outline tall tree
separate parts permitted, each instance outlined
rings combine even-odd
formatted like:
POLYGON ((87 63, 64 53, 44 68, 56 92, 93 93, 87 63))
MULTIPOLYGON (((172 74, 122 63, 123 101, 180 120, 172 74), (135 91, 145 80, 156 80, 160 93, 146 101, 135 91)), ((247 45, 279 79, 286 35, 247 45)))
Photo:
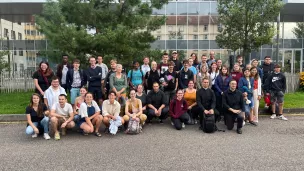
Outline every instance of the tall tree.
POLYGON ((0 73, 4 71, 5 69, 9 69, 9 65, 7 61, 4 59, 7 54, 8 56, 9 52, 10 51, 0 51, 0 73))
POLYGON ((49 0, 44 6, 42 14, 36 17, 40 31, 44 33, 50 42, 52 47, 70 55, 72 57, 79 57, 84 63, 86 59, 86 54, 99 54, 117 58, 120 63, 127 64, 131 61, 137 58, 142 58, 142 52, 153 53, 150 49, 150 45, 155 39, 151 32, 160 28, 165 22, 165 16, 151 16, 153 8, 160 9, 169 0, 158 0, 150 2, 143 2, 140 0, 120 0, 119 2, 112 0, 61 0, 55 1, 49 0))
POLYGON ((219 4, 218 5, 219 21, 223 26, 220 34, 216 37, 216 41, 221 48, 225 48, 232 49, 234 52, 238 49, 242 49, 242 56, 248 57, 249 53, 253 50, 258 50, 261 45, 267 44, 271 44, 276 32, 272 24, 275 20, 283 6, 282 0, 218 0, 219 4))
POLYGON ((294 33, 296 37, 300 39, 303 38, 304 38, 304 22, 299 22, 295 24, 297 25, 295 26, 297 27, 293 28, 292 32, 294 33))

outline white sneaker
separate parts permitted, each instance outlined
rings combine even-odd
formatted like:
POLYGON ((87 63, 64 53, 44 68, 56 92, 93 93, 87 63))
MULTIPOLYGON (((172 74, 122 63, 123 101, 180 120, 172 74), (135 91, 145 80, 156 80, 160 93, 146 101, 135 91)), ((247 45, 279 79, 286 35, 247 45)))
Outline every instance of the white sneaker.
POLYGON ((276 118, 276 114, 272 114, 270 118, 271 119, 275 119, 276 118))
POLYGON ((280 118, 279 119, 286 121, 289 120, 287 118, 282 115, 278 117, 280 118))
POLYGON ((182 124, 182 128, 185 128, 185 124, 183 122, 182 124))
POLYGON ((38 136, 35 132, 32 136, 32 138, 36 138, 38 136))
POLYGON ((43 137, 45 138, 43 139, 49 140, 50 138, 49 134, 48 133, 44 133, 43 137))
POLYGON ((175 123, 171 122, 171 125, 174 126, 174 124, 175 123))
POLYGON ((243 126, 247 125, 246 124, 245 120, 244 122, 243 120, 243 126))

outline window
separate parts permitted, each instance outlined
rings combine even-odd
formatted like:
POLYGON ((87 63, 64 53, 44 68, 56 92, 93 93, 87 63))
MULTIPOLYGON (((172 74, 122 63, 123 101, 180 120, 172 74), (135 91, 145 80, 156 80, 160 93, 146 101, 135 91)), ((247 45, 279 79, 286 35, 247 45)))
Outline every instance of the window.
POLYGON ((26 34, 29 35, 30 35, 30 30, 26 30, 26 34))
POLYGON ((14 55, 17 55, 17 49, 18 48, 14 47, 14 55))
POLYGON ((24 64, 19 64, 20 71, 23 71, 24 69, 24 64))
POLYGON ((15 40, 15 31, 11 30, 11 39, 15 40))
POLYGON ((34 30, 32 30, 31 33, 31 35, 36 35, 36 31, 34 30))
POLYGON ((206 33, 204 36, 205 41, 206 40, 208 40, 208 35, 206 33))
POLYGON ((207 32, 208 30, 208 25, 204 25, 204 32, 207 32))
POLYGON ((5 29, 4 27, 4 37, 8 37, 8 29, 5 29))
POLYGON ((183 32, 184 30, 184 26, 180 26, 179 29, 180 32, 183 32))
POLYGON ((14 71, 17 71, 17 63, 14 63, 14 71))
POLYGON ((18 40, 22 40, 22 34, 20 33, 18 33, 18 40))
POLYGON ((161 36, 157 36, 156 40, 161 40, 161 36))
POLYGON ((168 30, 170 33, 173 29, 173 27, 172 26, 168 26, 168 30))
POLYGON ((21 25, 21 22, 17 22, 18 25, 21 25))
POLYGON ((19 48, 19 56, 23 56, 23 49, 21 48, 19 48))
POLYGON ((220 23, 218 26, 218 32, 221 32, 222 31, 222 27, 220 23))
POLYGON ((193 32, 197 32, 198 31, 198 27, 194 26, 193 28, 193 32))
POLYGON ((198 35, 193 35, 193 39, 198 39, 198 35))

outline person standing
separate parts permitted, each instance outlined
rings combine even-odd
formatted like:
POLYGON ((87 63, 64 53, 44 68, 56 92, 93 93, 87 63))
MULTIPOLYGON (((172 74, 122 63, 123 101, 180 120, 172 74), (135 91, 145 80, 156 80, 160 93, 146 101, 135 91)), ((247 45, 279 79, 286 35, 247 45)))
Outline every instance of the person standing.
POLYGON ((244 70, 246 66, 245 65, 243 62, 243 56, 239 55, 237 57, 237 62, 239 65, 242 71, 243 71, 243 68, 244 70))
POLYGON ((225 122, 228 130, 232 130, 234 126, 235 120, 237 120, 237 131, 235 131, 239 134, 242 134, 242 130, 244 119, 243 115, 242 117, 242 113, 244 110, 244 103, 243 99, 244 99, 241 91, 237 90, 237 83, 235 80, 231 80, 229 84, 229 89, 223 93, 223 105, 225 113, 225 122))
POLYGON ((198 71, 199 71, 199 67, 198 69, 199 64, 198 60, 197 55, 196 53, 192 53, 190 56, 190 57, 193 61, 193 65, 197 70, 198 71))
POLYGON ((241 77, 242 79, 243 75, 241 67, 240 69, 239 63, 235 63, 233 67, 232 71, 230 75, 231 75, 232 79, 236 80, 237 82, 238 83, 241 77))
POLYGON ((80 66, 80 61, 77 59, 76 58, 73 62, 73 68, 68 70, 66 77, 66 84, 69 91, 70 89, 70 93, 71 103, 74 107, 76 96, 77 98, 80 94, 80 88, 84 86, 87 83, 85 75, 83 70, 79 68, 80 66))
POLYGON ((142 72, 143 70, 144 75, 147 75, 145 74, 151 70, 151 69, 149 65, 149 57, 145 56, 147 57, 144 57, 143 61, 143 65, 141 67, 142 72))
POLYGON ((222 66, 222 61, 223 60, 220 59, 216 60, 216 62, 218 70, 221 70, 222 66))
POLYGON ((141 84, 143 85, 144 81, 144 76, 143 72, 140 68, 139 66, 139 62, 135 61, 133 61, 133 69, 129 71, 127 76, 128 78, 128 84, 130 87, 130 89, 134 89, 135 90, 137 86, 141 84))
POLYGON ((172 54, 171 62, 172 60, 175 64, 174 69, 177 73, 178 72, 180 71, 182 67, 182 63, 178 60, 178 55, 177 51, 173 51, 172 54))
POLYGON ((114 72, 115 74, 117 66, 117 61, 113 59, 110 61, 110 69, 107 74, 105 80, 105 85, 106 83, 104 90, 103 88, 104 94, 104 98, 105 100, 107 96, 108 98, 108 94, 110 90, 110 77, 114 72))
POLYGON ((104 81, 106 77, 106 76, 108 73, 108 69, 107 65, 103 63, 103 57, 100 55, 98 55, 97 58, 97 62, 96 66, 98 66, 102 68, 102 85, 104 85, 104 81))
POLYGON ((168 53, 164 53, 162 57, 162 62, 160 62, 160 64, 158 66, 158 70, 160 74, 160 75, 162 78, 164 73, 166 73, 164 72, 168 70, 169 66, 169 60, 168 62, 169 58, 168 53))
POLYGON ((263 78, 263 70, 262 69, 258 67, 259 61, 257 59, 253 59, 251 63, 251 67, 254 67, 258 70, 258 74, 261 79, 263 78))
POLYGON ((122 97, 125 99, 126 97, 127 81, 127 78, 125 74, 123 73, 122 72, 122 66, 121 64, 117 64, 116 67, 116 72, 112 74, 111 73, 110 80, 110 90, 115 92, 118 100, 119 99, 122 97))
POLYGON ((147 93, 153 89, 153 84, 154 82, 161 83, 159 82, 160 78, 160 75, 157 69, 157 63, 154 61, 152 61, 151 64, 151 70, 146 73, 145 78, 145 84, 147 89, 147 93))
POLYGON ((41 62, 40 62, 38 70, 33 73, 33 77, 32 77, 34 80, 35 89, 35 93, 39 93, 42 98, 44 96, 44 92, 49 88, 51 84, 52 78, 54 75, 54 74, 50 67, 48 62, 43 61, 41 62))
POLYGON ((286 79, 285 75, 281 72, 281 68, 279 64, 276 64, 274 67, 274 73, 270 74, 267 79, 264 86, 264 90, 268 93, 270 94, 272 106, 272 114, 270 118, 273 119, 277 117, 282 120, 286 121, 288 120, 283 114, 283 108, 284 96, 286 89, 286 79), (276 114, 276 103, 278 103, 279 107, 279 112, 277 116, 276 114))
POLYGON ((200 71, 197 76, 197 80, 196 85, 197 90, 201 89, 202 87, 203 80, 204 78, 208 78, 209 80, 209 85, 210 83, 209 87, 212 88, 212 81, 209 73, 208 72, 207 66, 203 65, 205 66, 202 66, 200 71))
POLYGON ((179 80, 179 87, 180 89, 184 89, 188 87, 188 84, 190 80, 193 80, 194 82, 194 75, 192 71, 190 70, 189 69, 189 62, 188 60, 184 60, 183 62, 184 68, 179 73, 178 82, 179 80))
POLYGON ((210 66, 210 68, 209 72, 212 83, 212 88, 215 92, 216 91, 215 88, 215 83, 216 79, 219 74, 219 69, 218 71, 217 65, 214 61, 210 66))
POLYGON ((73 66, 69 63, 68 62, 68 55, 62 55, 62 63, 57 66, 57 70, 56 75, 59 79, 61 87, 63 87, 66 91, 67 92, 68 88, 67 90, 66 80, 66 76, 69 69, 72 69, 73 66))
POLYGON ((96 60, 94 56, 91 56, 89 59, 90 66, 86 71, 86 77, 89 85, 88 86, 88 92, 91 92, 96 100, 96 103, 97 101, 100 107, 102 104, 102 89, 101 91, 102 85, 102 68, 98 66, 96 66, 96 60))
MULTIPOLYGON (((191 70, 194 76, 194 79, 193 80, 196 85, 197 75, 197 71, 198 73, 197 69, 193 66, 193 59, 189 58, 191 59, 188 59, 189 63, 189 70, 191 70)), ((181 70, 183 70, 184 67, 183 66, 181 70)))
POLYGON ((212 66, 210 65, 215 62, 216 64, 215 53, 214 51, 211 51, 209 57, 210 57, 207 61, 208 66, 212 66))
POLYGON ((259 75, 258 71, 256 67, 252 67, 250 70, 251 74, 251 76, 254 80, 253 94, 254 108, 253 110, 254 122, 258 123, 259 106, 260 101, 262 94, 262 88, 261 79, 259 75))
POLYGON ((162 85, 163 85, 164 89, 164 92, 166 96, 167 100, 167 104, 171 104, 169 102, 175 97, 176 91, 178 87, 178 75, 174 69, 174 62, 170 61, 169 64, 169 68, 164 74, 164 80, 165 80, 162 85))
POLYGON ((200 70, 202 66, 206 66, 208 69, 207 57, 204 53, 201 57, 201 62, 198 66, 199 71, 200 70))

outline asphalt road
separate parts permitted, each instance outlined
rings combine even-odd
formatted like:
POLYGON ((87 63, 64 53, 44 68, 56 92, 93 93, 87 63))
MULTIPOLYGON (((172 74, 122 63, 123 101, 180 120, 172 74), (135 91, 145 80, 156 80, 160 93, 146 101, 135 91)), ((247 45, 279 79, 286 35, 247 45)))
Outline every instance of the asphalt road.
MULTIPOLYGON (((247 124, 243 129, 243 135, 238 135, 235 131, 218 132, 211 134, 206 134, 198 130, 198 126, 187 126, 184 130, 178 131, 172 128, 169 122, 162 125, 158 124, 146 125, 142 134, 136 135, 127 135, 120 133, 115 136, 104 134, 100 138, 92 135, 87 136, 83 136, 76 132, 70 132, 58 141, 52 139, 47 141, 40 137, 33 139, 29 136, 25 136, 25 124, 0 124, 0 170, 59 170, 129 170, 155 170, 221 170, 267 170, 271 171, 282 170, 304 170, 304 117, 289 117, 289 121, 271 120, 267 118, 261 118, 258 128, 247 124)), ((224 125, 220 122, 219 127, 224 129, 224 125)))

